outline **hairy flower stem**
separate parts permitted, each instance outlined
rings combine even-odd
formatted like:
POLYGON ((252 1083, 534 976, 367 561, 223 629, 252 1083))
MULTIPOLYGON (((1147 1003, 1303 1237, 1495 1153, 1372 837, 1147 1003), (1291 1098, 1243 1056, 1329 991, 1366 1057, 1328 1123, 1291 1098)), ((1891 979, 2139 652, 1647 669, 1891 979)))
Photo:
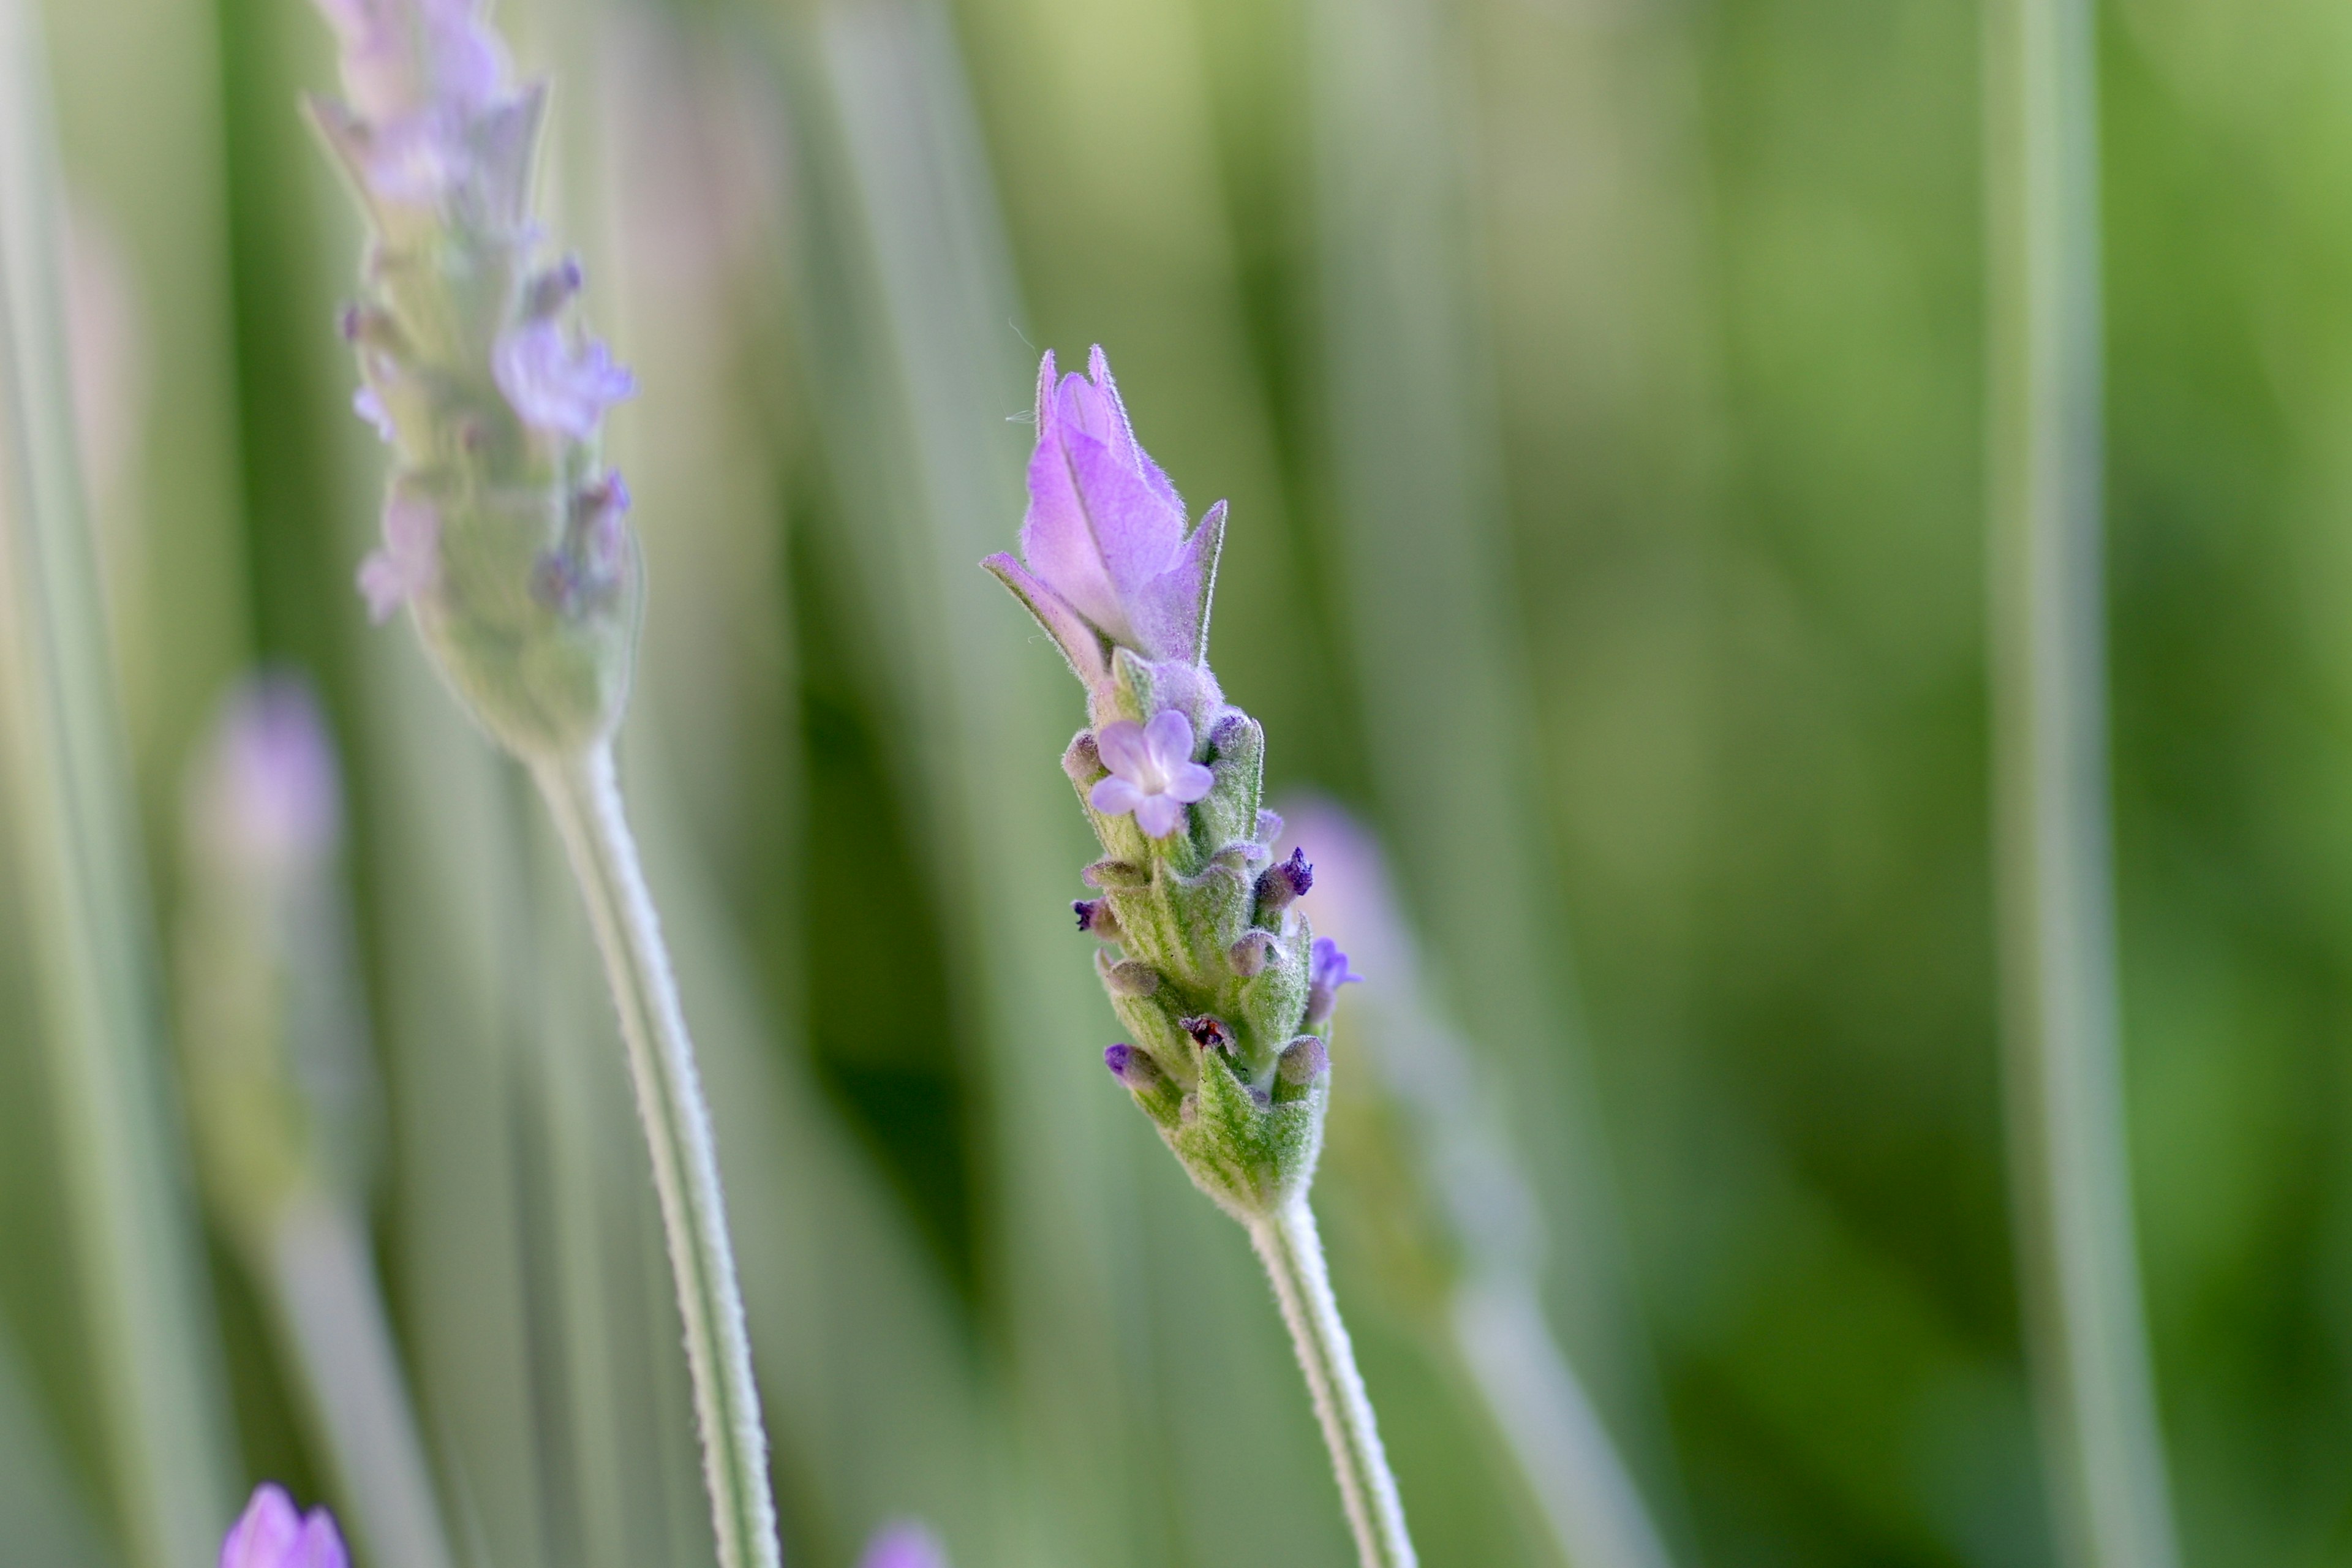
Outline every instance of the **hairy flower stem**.
POLYGON ((1320 1237, 1311 1211, 1303 1194, 1249 1225, 1252 1240, 1269 1274, 1324 1433, 1363 1568, 1412 1568, 1417 1560, 1370 1402, 1329 1283, 1320 1237))
POLYGON ((766 1445, 708 1114, 666 949, 623 810, 609 745, 601 742, 571 758, 536 760, 533 770, 576 874, 619 1014, 640 1114, 646 1134, 686 1336, 706 1477, 721 1568, 778 1568, 781 1559, 766 1462, 766 1445))

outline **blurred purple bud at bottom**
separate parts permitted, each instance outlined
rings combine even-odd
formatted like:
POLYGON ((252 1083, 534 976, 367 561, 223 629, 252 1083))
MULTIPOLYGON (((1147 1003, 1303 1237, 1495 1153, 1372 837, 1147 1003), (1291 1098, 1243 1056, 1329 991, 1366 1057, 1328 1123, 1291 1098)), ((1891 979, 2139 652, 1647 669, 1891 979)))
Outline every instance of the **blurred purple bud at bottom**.
POLYGON ((349 1558, 331 1515, 323 1507, 312 1509, 308 1515, 299 1514, 288 1493, 274 1483, 264 1483, 256 1489, 245 1511, 223 1540, 218 1568, 349 1568, 349 1558))
POLYGON ((950 1568, 943 1545, 927 1527, 912 1521, 901 1521, 887 1526, 872 1539, 859 1563, 859 1568, 950 1568))

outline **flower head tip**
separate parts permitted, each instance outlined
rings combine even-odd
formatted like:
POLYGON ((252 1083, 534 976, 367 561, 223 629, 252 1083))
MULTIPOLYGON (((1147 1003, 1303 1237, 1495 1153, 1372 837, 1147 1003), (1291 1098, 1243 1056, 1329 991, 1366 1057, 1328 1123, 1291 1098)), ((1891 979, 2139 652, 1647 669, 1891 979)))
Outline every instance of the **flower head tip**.
POLYGON ((301 1515, 285 1490, 273 1483, 263 1483, 253 1494, 245 1511, 229 1531, 221 1547, 218 1568, 349 1568, 349 1558, 331 1515, 322 1506, 301 1515))

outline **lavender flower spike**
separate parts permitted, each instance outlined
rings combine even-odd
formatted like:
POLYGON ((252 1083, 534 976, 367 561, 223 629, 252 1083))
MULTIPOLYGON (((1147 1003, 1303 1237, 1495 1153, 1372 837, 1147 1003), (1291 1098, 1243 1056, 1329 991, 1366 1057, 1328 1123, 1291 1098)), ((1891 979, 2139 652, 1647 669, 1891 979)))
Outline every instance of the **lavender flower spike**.
POLYGON ((1225 702, 1206 661, 1206 633, 1225 512, 1222 502, 1189 531, 1176 489, 1138 442, 1101 350, 1093 350, 1087 376, 1056 376, 1052 354, 1043 360, 1020 561, 1001 553, 984 562, 1055 639, 1087 689, 1089 721, 1061 759, 1105 853, 1085 874, 1103 896, 1075 905, 1113 1009, 1131 1038, 1106 1050, 1104 1063, 1202 1191, 1250 1230, 1296 1340, 1365 1568, 1408 1568, 1416 1561, 1370 1411, 1329 1287, 1307 1194, 1320 1152, 1332 1068, 1323 1029, 1338 986, 1357 978, 1331 942, 1316 941, 1298 900, 1313 881, 1304 856, 1272 865, 1278 817, 1261 809, 1264 733, 1254 719, 1225 702))
POLYGON ((1028 607, 1093 693, 1108 690, 1113 648, 1125 647, 1153 660, 1199 664, 1205 659, 1210 604, 1226 513, 1222 500, 1188 528, 1183 502, 1168 478, 1139 443, 1100 346, 1090 352, 1087 374, 1057 376, 1050 351, 1041 363, 1036 405, 1037 443, 1028 468, 1029 508, 1020 533, 1021 560, 1001 552, 984 562, 1028 607))
POLYGON ((264 1483, 255 1490, 244 1513, 227 1533, 221 1549, 218 1568, 349 1568, 349 1558, 333 1519, 324 1508, 314 1508, 306 1515, 299 1513, 286 1490, 273 1483, 264 1483))

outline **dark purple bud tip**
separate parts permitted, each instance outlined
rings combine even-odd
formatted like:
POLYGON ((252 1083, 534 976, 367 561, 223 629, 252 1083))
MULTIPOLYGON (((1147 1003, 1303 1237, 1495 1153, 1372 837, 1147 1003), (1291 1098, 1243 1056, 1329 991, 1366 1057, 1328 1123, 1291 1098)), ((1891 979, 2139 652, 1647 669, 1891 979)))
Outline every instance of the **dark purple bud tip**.
POLYGON ((362 305, 349 304, 342 308, 338 318, 339 333, 346 342, 356 343, 361 338, 364 323, 362 305))
POLYGON ((1159 1073, 1147 1054, 1129 1044, 1118 1043, 1108 1047, 1104 1053, 1105 1065, 1124 1087, 1134 1092, 1149 1091, 1159 1080, 1159 1073))
POLYGON ((1095 735, 1091 731, 1082 731, 1076 734, 1066 750, 1062 762, 1066 773, 1077 787, 1087 788, 1101 779, 1108 771, 1101 760, 1095 735))
POLYGON ((1256 896, 1261 912, 1278 912, 1311 889, 1313 883, 1313 868, 1305 860, 1302 849, 1295 847, 1292 856, 1286 861, 1276 864, 1260 876, 1256 887, 1256 896))
POLYGON ((1319 1037, 1303 1036, 1292 1041, 1278 1057, 1277 1070, 1282 1080, 1292 1085, 1307 1085, 1328 1071, 1329 1060, 1328 1047, 1319 1037))
POLYGON ((1072 904, 1077 929, 1081 931, 1091 931, 1094 928, 1095 913, 1097 902, 1091 900, 1074 900, 1072 904))
POLYGON ((1223 1021, 1208 1015, 1179 1019, 1180 1026, 1192 1038, 1197 1046, 1204 1050, 1213 1049, 1231 1050, 1233 1044, 1233 1036, 1223 1021))
POLYGON ((551 316, 581 290, 584 284, 584 274, 577 257, 569 256, 530 280, 524 306, 524 313, 530 318, 539 319, 551 316))

